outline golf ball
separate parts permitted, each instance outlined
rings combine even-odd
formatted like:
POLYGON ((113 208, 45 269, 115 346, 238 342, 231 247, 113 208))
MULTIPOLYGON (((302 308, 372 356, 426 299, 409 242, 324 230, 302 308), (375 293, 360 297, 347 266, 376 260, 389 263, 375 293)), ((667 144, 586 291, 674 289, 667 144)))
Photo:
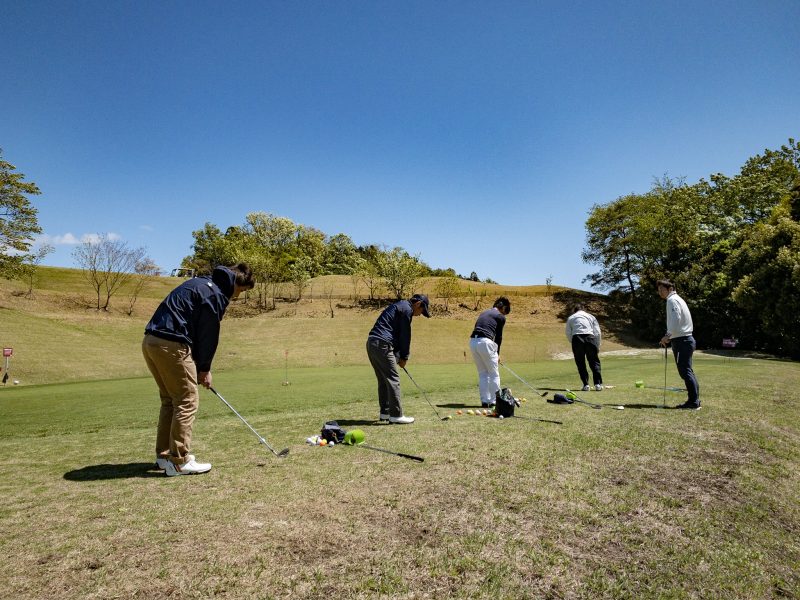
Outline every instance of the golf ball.
POLYGON ((330 441, 328 444, 328 446, 334 446, 335 444, 335 442, 334 441, 330 441))
POLYGON ((475 412, 471 409, 468 409, 467 412, 468 415, 473 415, 474 413, 475 412))
POLYGON ((504 419, 504 417, 505 416, 501 415, 497 418, 502 419, 504 419))
POLYGON ((13 380, 13 384, 16 385, 20 384, 19 383, 19 380, 13 380))
POLYGON ((456 411, 456 414, 459 415, 463 414, 463 411, 459 409, 459 410, 456 411))
POLYGON ((315 442, 313 438, 314 437, 310 437, 306 439, 306 443, 308 444, 312 444, 312 446, 315 442))
POLYGON ((323 439, 321 439, 319 443, 322 446, 326 446, 328 444, 327 440, 323 439))

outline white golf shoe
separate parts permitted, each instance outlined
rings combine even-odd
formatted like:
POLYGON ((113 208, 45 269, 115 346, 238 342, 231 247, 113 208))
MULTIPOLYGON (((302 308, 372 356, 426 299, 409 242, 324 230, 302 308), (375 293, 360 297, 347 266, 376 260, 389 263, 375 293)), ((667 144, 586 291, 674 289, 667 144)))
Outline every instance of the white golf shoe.
POLYGON ((582 391, 585 392, 591 391, 590 390, 590 388, 588 384, 582 387, 582 391))
POLYGON ((393 424, 411 424, 416 420, 412 417, 408 416, 401 416, 399 417, 390 417, 389 422, 393 424))
POLYGON ((382 421, 387 421, 390 419, 390 415, 389 414, 381 413, 379 415, 379 420, 382 421))
POLYGON ((595 387, 595 391, 601 391, 604 389, 602 384, 596 384, 595 387))
POLYGON ((198 463, 195 459, 194 455, 188 455, 185 463, 179 466, 168 460, 168 464, 165 470, 166 476, 171 477, 181 475, 189 475, 206 473, 211 470, 212 466, 210 463, 198 463))

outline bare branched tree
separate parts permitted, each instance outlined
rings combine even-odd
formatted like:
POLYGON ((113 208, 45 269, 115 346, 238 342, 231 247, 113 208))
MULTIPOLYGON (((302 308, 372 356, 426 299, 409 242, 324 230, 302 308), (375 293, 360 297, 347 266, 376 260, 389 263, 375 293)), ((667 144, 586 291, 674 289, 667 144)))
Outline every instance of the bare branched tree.
POLYGON ((129 248, 126 242, 106 234, 101 234, 86 240, 74 250, 73 255, 76 262, 83 272, 85 278, 92 288, 96 296, 96 310, 108 310, 111 298, 116 292, 134 276, 136 267, 145 257, 145 248, 129 248))
POLYGON ((149 280, 160 275, 160 268, 155 264, 153 260, 148 257, 144 257, 134 268, 135 275, 133 277, 132 287, 128 298, 129 304, 127 314, 131 316, 136 302, 141 291, 149 280))

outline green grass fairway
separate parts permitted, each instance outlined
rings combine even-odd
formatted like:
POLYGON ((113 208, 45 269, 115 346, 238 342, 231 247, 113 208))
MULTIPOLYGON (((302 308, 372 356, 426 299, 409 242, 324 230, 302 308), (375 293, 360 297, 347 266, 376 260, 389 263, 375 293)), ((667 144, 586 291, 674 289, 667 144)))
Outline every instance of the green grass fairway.
MULTIPOLYGON (((377 425, 374 375, 367 366, 289 368, 290 385, 282 386, 284 368, 227 370, 215 374, 215 386, 276 449, 290 446, 290 456, 277 460, 212 393, 203 390, 193 452, 215 466, 206 476, 168 478, 151 468, 158 403, 155 384, 148 378, 9 387, 0 391, 0 598, 129 598, 797 598, 800 594, 800 373, 797 363, 697 355, 704 408, 699 413, 659 409, 662 392, 634 388, 634 380, 663 385, 663 362, 655 352, 648 357, 605 358, 604 377, 615 389, 582 394, 588 401, 626 405, 625 411, 547 404, 503 371, 504 383, 527 399, 517 414, 564 421, 562 425, 527 420, 461 416, 442 423, 404 374, 404 409, 419 420, 412 426, 377 425), (318 448, 303 444, 328 419, 365 430, 368 444, 425 457, 424 464, 355 447, 318 448)), ((442 415, 477 404, 476 377, 472 364, 421 364, 411 361, 408 369, 442 415)), ((577 385, 572 361, 509 362, 515 371, 543 390, 577 385)), ((681 384, 670 361, 668 385, 681 384)), ((667 393, 668 403, 679 404, 683 395, 667 393)))

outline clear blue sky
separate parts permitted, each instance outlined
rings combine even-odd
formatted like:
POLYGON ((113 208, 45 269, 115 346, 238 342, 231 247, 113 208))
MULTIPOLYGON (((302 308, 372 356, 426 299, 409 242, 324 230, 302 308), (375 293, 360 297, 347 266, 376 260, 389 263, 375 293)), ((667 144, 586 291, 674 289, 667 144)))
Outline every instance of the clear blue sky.
POLYGON ((168 271, 191 252, 191 232, 209 221, 223 228, 243 223, 248 212, 267 211, 333 234, 346 233, 358 244, 400 245, 434 267, 450 267, 511 285, 541 284, 552 274, 554 283, 587 289, 581 280, 593 268, 580 262, 589 208, 628 193, 647 191, 657 175, 685 176, 690 183, 717 171, 733 176, 748 157, 800 136, 800 4, 797 0, 655 1, 315 1, 210 2, 5 0, 2 7, 0 112, 0 143, 4 156, 44 192, 33 198, 46 239, 58 246, 45 264, 73 267, 71 243, 95 232, 118 235, 132 246, 145 246, 155 262, 168 271))

